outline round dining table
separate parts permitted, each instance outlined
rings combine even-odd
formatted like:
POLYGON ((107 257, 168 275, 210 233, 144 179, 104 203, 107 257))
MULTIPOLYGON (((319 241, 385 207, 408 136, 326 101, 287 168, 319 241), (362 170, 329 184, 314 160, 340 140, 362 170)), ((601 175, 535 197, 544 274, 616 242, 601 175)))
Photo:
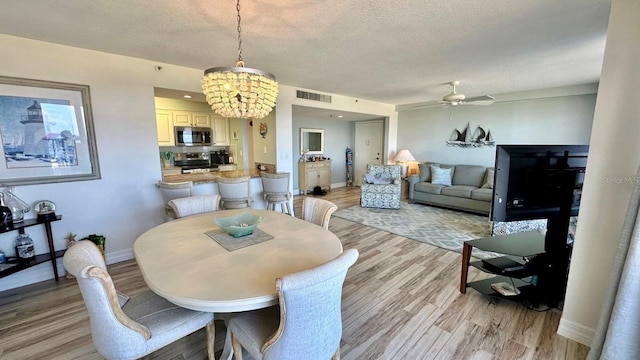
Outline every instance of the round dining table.
MULTIPOLYGON (((160 225, 149 230, 138 237, 133 246, 133 252, 146 283, 153 292, 179 306, 189 309, 217 313, 237 312, 263 308, 279 303, 274 280, 285 275, 316 267, 337 257, 342 251, 342 245, 337 236, 319 226, 279 212, 255 209, 240 209, 210 212, 178 219, 160 225), (262 242, 231 251, 227 250, 206 233, 219 229, 213 219, 235 216, 244 212, 260 216, 264 219, 257 228, 273 238, 262 242)), ((241 237, 233 240, 245 241, 241 237)))
MULTIPOLYGON (((137 238, 133 246, 134 255, 146 283, 152 291, 178 306, 194 310, 216 313, 216 318, 227 320, 228 313, 261 309, 278 303, 278 296, 275 286, 276 279, 285 275, 316 267, 337 257, 343 250, 341 242, 337 236, 319 226, 279 212, 255 209, 240 209, 210 212, 178 219, 162 224, 147 231, 137 238), (245 212, 262 217, 263 221, 256 227, 269 239, 230 251, 207 234, 220 229, 214 222, 214 218, 224 218, 238 215, 245 212)), ((221 359, 229 359, 233 355, 228 332, 221 359)), ((213 353, 213 338, 207 348, 213 353)), ((244 242, 246 238, 240 237, 231 241, 244 242)), ((215 332, 211 323, 211 331, 215 332)))

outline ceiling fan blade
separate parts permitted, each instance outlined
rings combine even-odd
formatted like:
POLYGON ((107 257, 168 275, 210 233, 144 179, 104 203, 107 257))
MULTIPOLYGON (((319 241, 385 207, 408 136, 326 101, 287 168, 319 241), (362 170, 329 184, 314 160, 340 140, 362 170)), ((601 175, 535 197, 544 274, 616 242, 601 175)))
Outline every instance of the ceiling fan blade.
POLYGON ((495 99, 494 97, 487 95, 482 95, 484 96, 480 96, 466 99, 464 102, 465 105, 490 105, 494 103, 495 99))
POLYGON ((422 109, 433 108, 442 106, 442 101, 434 100, 433 101, 429 101, 425 102, 409 104, 401 105, 397 105, 396 107, 396 111, 402 111, 413 110, 422 109))

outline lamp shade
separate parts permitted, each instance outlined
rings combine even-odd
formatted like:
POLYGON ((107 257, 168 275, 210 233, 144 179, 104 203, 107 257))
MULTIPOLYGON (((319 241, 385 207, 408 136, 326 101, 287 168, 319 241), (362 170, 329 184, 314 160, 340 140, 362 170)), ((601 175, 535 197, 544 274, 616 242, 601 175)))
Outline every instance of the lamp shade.
POLYGON ((396 162, 400 162, 415 161, 415 159, 411 153, 408 150, 404 149, 406 150, 402 150, 397 153, 394 159, 396 162))

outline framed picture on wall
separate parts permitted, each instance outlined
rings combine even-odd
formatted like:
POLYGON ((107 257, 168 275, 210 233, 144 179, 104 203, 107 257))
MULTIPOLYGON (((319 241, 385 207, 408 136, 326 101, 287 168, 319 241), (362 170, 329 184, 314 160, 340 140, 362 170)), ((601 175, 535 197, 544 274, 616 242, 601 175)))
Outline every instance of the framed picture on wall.
POLYGON ((234 140, 238 140, 239 138, 237 130, 234 130, 232 134, 233 141, 234 140))
POLYGON ((101 179, 100 174, 94 131, 89 89, 89 85, 83 85, 0 76, 0 137, 3 145, 0 151, 0 184, 17 185, 101 179))

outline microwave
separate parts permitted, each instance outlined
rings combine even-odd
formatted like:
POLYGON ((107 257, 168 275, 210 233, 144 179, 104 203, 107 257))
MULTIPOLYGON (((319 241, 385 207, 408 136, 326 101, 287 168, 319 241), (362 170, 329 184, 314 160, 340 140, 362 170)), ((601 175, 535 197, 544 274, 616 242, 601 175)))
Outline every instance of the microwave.
POLYGON ((198 127, 181 126, 179 127, 175 127, 175 146, 207 146, 212 145, 211 130, 210 128, 198 127))

